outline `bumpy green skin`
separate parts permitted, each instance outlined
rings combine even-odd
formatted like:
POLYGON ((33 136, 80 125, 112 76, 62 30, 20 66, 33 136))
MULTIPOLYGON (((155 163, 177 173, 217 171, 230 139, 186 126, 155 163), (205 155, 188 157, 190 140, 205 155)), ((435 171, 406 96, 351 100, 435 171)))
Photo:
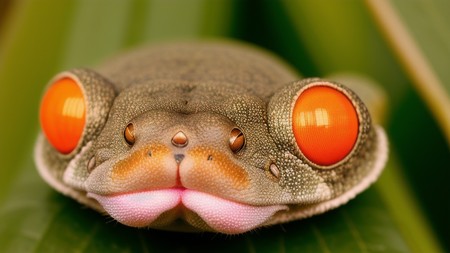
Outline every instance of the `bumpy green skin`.
MULTIPOLYGON (((356 107, 360 122, 359 134, 356 147, 346 159, 336 166, 328 168, 318 166, 308 161, 297 147, 292 130, 291 114, 294 102, 304 86, 323 81, 316 79, 301 79, 286 64, 268 53, 247 45, 230 42, 203 42, 170 44, 143 48, 113 59, 96 70, 77 69, 68 71, 83 84, 84 93, 88 100, 87 128, 77 149, 68 155, 60 155, 48 143, 44 137, 39 138, 36 149, 36 158, 41 175, 56 189, 99 211, 103 211, 102 207, 95 201, 86 197, 86 191, 107 194, 143 189, 141 183, 132 181, 125 185, 115 183, 107 178, 110 168, 131 154, 130 148, 123 139, 123 131, 129 122, 134 122, 140 142, 135 145, 141 147, 156 141, 163 143, 172 138, 173 132, 181 129, 189 134, 192 145, 208 145, 221 152, 246 172, 250 186, 244 189, 233 189, 233 182, 220 182, 220 178, 200 174, 191 187, 225 199, 253 205, 289 204, 290 210, 280 211, 262 225, 268 225, 300 218, 323 212, 346 202, 376 179, 386 158, 386 143, 379 140, 382 131, 373 127, 367 109, 355 94, 340 84, 326 82, 347 94, 356 107), (229 132, 234 126, 240 128, 246 137, 246 147, 236 154, 230 151, 227 143, 229 132), (87 169, 87 163, 95 155, 97 166, 91 175, 87 169), (281 172, 278 179, 269 172, 270 164, 275 164, 281 172)), ((212 230, 199 218, 194 215, 189 222, 199 230, 212 230)), ((160 226, 166 229, 183 229, 176 225, 160 226)), ((163 216, 154 226, 158 227, 165 222, 163 216)))

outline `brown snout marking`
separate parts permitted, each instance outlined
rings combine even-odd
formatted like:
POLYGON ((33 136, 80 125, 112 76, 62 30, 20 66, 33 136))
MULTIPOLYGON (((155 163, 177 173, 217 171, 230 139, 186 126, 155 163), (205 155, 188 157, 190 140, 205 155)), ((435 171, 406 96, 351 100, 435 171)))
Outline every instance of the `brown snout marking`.
POLYGON ((148 145, 134 152, 125 158, 117 162, 113 167, 111 175, 111 180, 130 180, 130 178, 139 176, 146 177, 151 177, 152 179, 163 178, 165 177, 165 168, 164 163, 170 152, 169 148, 162 144, 154 144, 152 145, 148 145))
POLYGON ((225 186, 232 187, 237 190, 242 190, 248 188, 250 184, 248 173, 225 153, 206 146, 199 146, 188 151, 188 156, 191 156, 194 162, 191 175, 199 175, 203 178, 205 183, 213 185, 219 183, 225 186))

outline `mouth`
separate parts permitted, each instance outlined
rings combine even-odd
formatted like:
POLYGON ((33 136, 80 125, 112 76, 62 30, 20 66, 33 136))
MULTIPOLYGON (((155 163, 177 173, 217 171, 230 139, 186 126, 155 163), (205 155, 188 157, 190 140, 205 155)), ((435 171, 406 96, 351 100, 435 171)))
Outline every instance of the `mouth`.
POLYGON ((272 217, 276 212, 289 209, 286 205, 279 205, 257 206, 240 203, 228 200, 202 192, 184 188, 170 188, 164 189, 114 195, 100 195, 89 192, 87 196, 96 200, 100 203, 109 215, 121 223, 133 227, 147 227, 153 222, 163 213, 170 210, 178 208, 182 209, 186 208, 194 212, 213 229, 216 231, 228 234, 236 234, 246 232, 258 227, 272 217))

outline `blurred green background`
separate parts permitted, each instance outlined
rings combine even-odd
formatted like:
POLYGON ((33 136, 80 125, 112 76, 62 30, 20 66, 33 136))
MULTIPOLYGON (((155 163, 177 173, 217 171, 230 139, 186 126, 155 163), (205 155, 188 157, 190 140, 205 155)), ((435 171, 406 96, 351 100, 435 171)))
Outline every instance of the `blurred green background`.
POLYGON ((450 53, 450 2, 443 0, 399 0, 387 1, 331 0, 327 1, 307 0, 290 1, 164 0, 134 1, 116 0, 0 0, 0 134, 0 252, 302 252, 439 252, 450 251, 449 165, 450 121, 450 53), (224 37, 250 42, 275 52, 292 64, 305 76, 328 76, 339 72, 359 74, 373 80, 383 88, 387 95, 377 99, 388 102, 375 113, 388 131, 390 142, 390 162, 378 182, 347 205, 322 215, 237 236, 202 234, 186 234, 127 228, 83 207, 49 188, 38 176, 32 159, 33 145, 39 129, 37 118, 39 100, 46 82, 61 70, 82 66, 94 66, 108 56, 135 45, 164 40, 193 39, 224 37))

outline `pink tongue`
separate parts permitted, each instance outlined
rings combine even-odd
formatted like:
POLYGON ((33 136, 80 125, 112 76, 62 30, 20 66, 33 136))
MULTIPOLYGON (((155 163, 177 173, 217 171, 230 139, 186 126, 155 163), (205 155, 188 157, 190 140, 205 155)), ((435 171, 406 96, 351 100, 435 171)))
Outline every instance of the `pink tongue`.
POLYGON ((264 222, 276 212, 288 208, 285 206, 280 205, 266 206, 252 206, 225 200, 205 193, 193 191, 184 191, 182 200, 184 205, 195 212, 212 228, 222 233, 233 234, 242 233, 251 230, 264 222))
POLYGON ((210 227, 219 232, 230 234, 242 233, 257 227, 268 219, 276 212, 280 210, 287 209, 287 207, 282 205, 264 206, 252 206, 238 203, 227 200, 204 193, 191 190, 169 189, 137 193, 133 193, 114 196, 103 196, 91 193, 87 196, 96 199, 111 216, 118 221, 128 226, 139 227, 148 226, 164 212, 177 206, 182 202, 184 206, 198 214, 210 227))
POLYGON ((159 190, 113 196, 103 196, 92 193, 88 193, 88 197, 96 199, 111 216, 118 221, 123 224, 134 227, 142 227, 147 226, 157 218, 162 213, 177 206, 181 200, 180 190, 172 189, 167 189, 163 190, 159 190))

